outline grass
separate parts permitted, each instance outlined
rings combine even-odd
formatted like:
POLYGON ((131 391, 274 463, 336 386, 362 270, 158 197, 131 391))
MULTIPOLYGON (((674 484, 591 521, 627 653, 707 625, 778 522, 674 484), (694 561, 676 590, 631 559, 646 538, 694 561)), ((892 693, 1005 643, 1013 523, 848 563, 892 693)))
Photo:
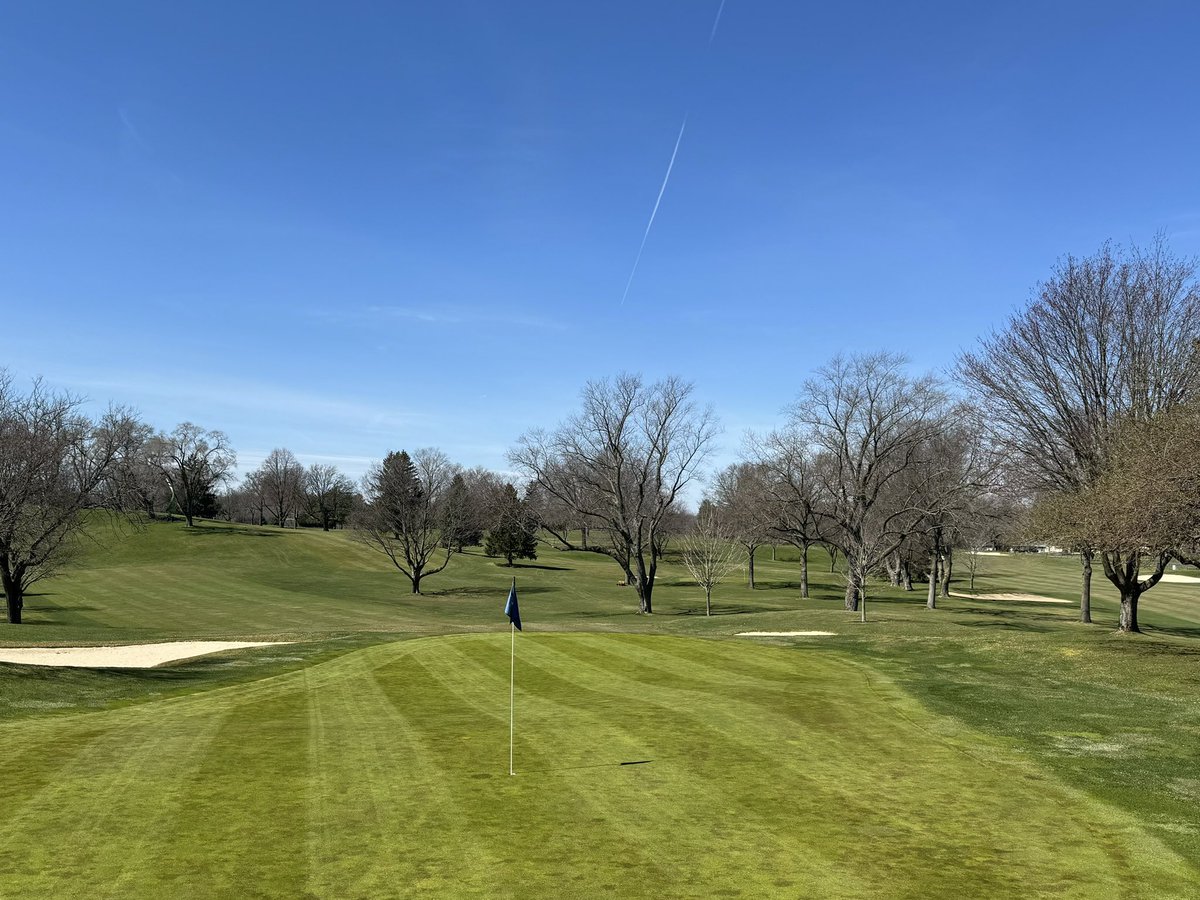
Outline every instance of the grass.
MULTIPOLYGON (((800 602, 795 559, 760 551, 755 592, 735 584, 718 587, 715 617, 703 617, 703 595, 671 564, 664 568, 653 617, 639 617, 615 566, 600 557, 544 551, 535 567, 516 569, 527 633, 518 636, 518 778, 507 778, 507 636, 500 611, 511 571, 478 554, 463 555, 416 599, 380 559, 340 534, 161 523, 90 548, 79 568, 29 599, 28 626, 0 628, 3 643, 114 643, 190 637, 288 639, 296 644, 219 655, 153 670, 66 670, 0 665, 0 750, 12 764, 0 778, 7 855, 0 864, 0 896, 373 896, 395 894, 502 896, 1193 896, 1200 892, 1200 642, 1200 587, 1161 584, 1143 598, 1144 637, 1115 636, 1115 595, 1097 582, 1094 627, 1077 624, 1075 607, 953 599, 927 612, 922 596, 876 586, 865 626, 840 609, 841 584, 814 553, 814 599, 800 602), (835 637, 747 640, 738 630, 833 630, 835 637)), ((977 590, 1018 591, 1074 599, 1078 561, 1040 557, 986 557, 977 590)))

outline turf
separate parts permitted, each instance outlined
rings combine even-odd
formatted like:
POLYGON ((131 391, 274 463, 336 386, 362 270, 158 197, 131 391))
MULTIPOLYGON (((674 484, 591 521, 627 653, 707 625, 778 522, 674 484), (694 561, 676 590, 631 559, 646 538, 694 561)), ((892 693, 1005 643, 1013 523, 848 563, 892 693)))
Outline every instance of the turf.
POLYGON ((4 783, 6 857, 0 868, 5 896, 57 894, 68 880, 80 895, 377 896, 399 892, 437 896, 765 896, 774 893, 828 897, 976 895, 1161 896, 1186 890, 1186 864, 1125 817, 1060 785, 994 742, 926 712, 861 667, 820 654, 662 636, 522 634, 518 776, 506 773, 508 641, 504 636, 461 636, 397 643, 355 652, 299 672, 167 703, 48 720, 0 739, 5 758, 49 759, 40 776, 4 783))
MULTIPOLYGON (((1077 623, 1075 608, 953 598, 927 612, 923 596, 874 585, 866 626, 840 609, 841 581, 815 553, 812 600, 799 601, 797 563, 786 553, 758 555, 759 590, 723 584, 712 619, 678 567, 665 565, 653 617, 636 616, 633 596, 604 558, 544 550, 535 567, 516 569, 527 631, 518 637, 518 776, 506 776, 508 639, 500 612, 511 571, 476 553, 460 556, 416 598, 380 558, 340 535, 206 525, 198 531, 161 523, 90 545, 80 567, 31 598, 27 626, 0 628, 5 643, 104 643, 181 637, 288 638, 299 644, 224 654, 149 671, 60 670, 0 665, 0 748, 12 763, 0 778, 7 855, 0 865, 0 896, 374 896, 390 894, 568 896, 1194 896, 1200 893, 1200 669, 1200 588, 1166 584, 1145 595, 1147 635, 1133 638, 1077 623), (836 637, 755 640, 733 637, 740 630, 829 629, 836 637)), ((1073 597, 1078 561, 1039 557, 987 557, 976 588, 1073 597)), ((1112 593, 1097 583, 1096 616, 1116 621, 1112 593)))

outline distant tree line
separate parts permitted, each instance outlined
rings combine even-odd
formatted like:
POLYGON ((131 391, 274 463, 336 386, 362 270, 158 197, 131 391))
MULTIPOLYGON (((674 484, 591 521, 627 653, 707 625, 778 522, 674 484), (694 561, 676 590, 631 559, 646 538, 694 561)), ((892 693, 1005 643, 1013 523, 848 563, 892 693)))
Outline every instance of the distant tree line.
POLYGON ((98 416, 85 416, 81 399, 36 382, 25 392, 0 372, 0 570, 10 622, 19 622, 28 586, 61 570, 92 516, 154 519, 178 513, 190 528, 200 518, 220 518, 261 526, 348 529, 359 544, 379 553, 421 594, 423 580, 444 571, 455 555, 475 546, 508 565, 536 558, 539 542, 611 558, 642 613, 651 614, 658 570, 673 541, 712 609, 712 588, 740 564, 754 589, 756 553, 766 545, 789 544, 799 552, 799 596, 809 597, 809 552, 820 545, 845 577, 845 607, 864 616, 872 578, 910 592, 923 583, 929 609, 950 594, 957 559, 973 590, 980 550, 1037 539, 1058 541, 1081 556, 1081 620, 1091 621, 1091 580, 1095 562, 1120 594, 1120 630, 1138 631, 1138 599, 1158 583, 1172 560, 1200 563, 1200 298, 1194 261, 1176 258, 1161 238, 1147 249, 1104 246, 1090 257, 1062 259, 1024 307, 960 358, 950 378, 911 371, 904 356, 888 351, 836 356, 800 382, 779 429, 747 438, 740 460, 712 476, 698 515, 684 506, 715 450, 718 422, 690 383, 674 376, 651 383, 629 373, 587 383, 576 411, 552 427, 528 430, 507 454, 515 477, 456 464, 437 448, 391 451, 357 484, 331 464, 302 465, 293 452, 279 447, 235 485, 236 456, 226 435, 187 422, 160 433, 117 406, 98 416))

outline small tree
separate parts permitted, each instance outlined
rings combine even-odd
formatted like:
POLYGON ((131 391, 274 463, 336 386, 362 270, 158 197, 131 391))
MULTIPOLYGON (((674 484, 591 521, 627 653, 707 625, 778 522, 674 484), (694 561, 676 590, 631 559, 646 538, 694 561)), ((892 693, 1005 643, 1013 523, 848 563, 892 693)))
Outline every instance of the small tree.
POLYGON ((501 556, 506 559, 506 565, 511 567, 516 559, 536 560, 537 556, 537 522, 527 502, 521 499, 512 484, 505 484, 500 492, 494 512, 494 526, 488 530, 485 540, 485 554, 490 557, 501 556))
POLYGON ((738 567, 742 549, 730 537, 711 510, 697 516, 693 530, 682 539, 682 561, 692 578, 705 592, 706 616, 711 616, 711 597, 713 589, 725 577, 738 567))

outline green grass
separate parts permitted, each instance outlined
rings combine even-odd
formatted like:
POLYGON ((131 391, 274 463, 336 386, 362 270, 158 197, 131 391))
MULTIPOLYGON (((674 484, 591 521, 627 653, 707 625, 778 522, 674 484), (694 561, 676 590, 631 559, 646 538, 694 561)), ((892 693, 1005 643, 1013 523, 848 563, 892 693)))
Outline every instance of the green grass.
MULTIPOLYGON (((339 534, 160 523, 89 548, 79 567, 30 598, 25 627, 0 626, 2 643, 116 643, 187 637, 283 639, 295 644, 212 656, 150 671, 76 670, 0 665, 0 749, 11 763, 0 781, 7 853, 0 865, 0 896, 372 896, 406 893, 434 896, 1194 896, 1200 894, 1200 588, 1162 584, 1143 598, 1144 637, 1115 635, 1115 595, 1097 580, 1094 627, 1079 625, 1075 607, 953 599, 927 612, 923 596, 875 585, 866 626, 840 608, 841 585, 822 554, 813 555, 813 600, 798 601, 798 568, 790 553, 758 555, 759 590, 723 584, 714 596, 718 616, 703 617, 703 597, 675 565, 664 566, 653 617, 635 616, 635 598, 604 557, 543 551, 536 566, 516 569, 527 632, 518 636, 518 777, 507 777, 508 634, 500 610, 512 571, 476 553, 462 555, 417 598, 383 560, 339 534), (753 640, 732 637, 738 630, 834 630, 836 637, 753 640)), ((1075 559, 985 557, 976 589, 1075 598, 1078 577, 1075 559)))
POLYGON ((0 738, 4 759, 48 760, 36 775, 4 783, 6 857, 0 872, 6 896, 56 894, 68 880, 82 895, 377 896, 405 892, 433 896, 767 896, 962 896, 964 887, 985 896, 1162 896, 1185 891, 1188 867, 1128 817, 1068 789, 991 740, 929 713, 856 664, 822 654, 662 636, 522 634, 516 779, 507 777, 507 636, 472 635, 396 643, 352 653, 302 671, 171 702, 49 720, 0 738))

